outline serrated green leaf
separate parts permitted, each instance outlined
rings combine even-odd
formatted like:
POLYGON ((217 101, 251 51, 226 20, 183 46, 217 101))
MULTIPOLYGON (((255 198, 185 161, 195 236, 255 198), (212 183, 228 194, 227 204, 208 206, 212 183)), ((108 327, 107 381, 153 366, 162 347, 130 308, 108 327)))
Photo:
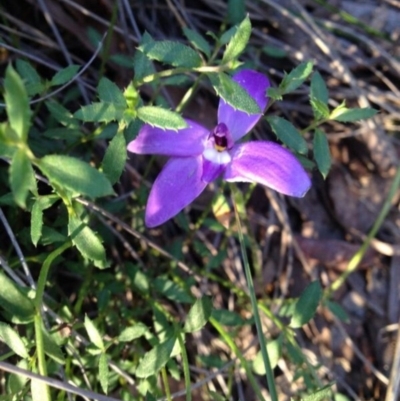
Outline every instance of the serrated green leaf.
POLYGON ((378 113, 378 110, 371 108, 365 107, 367 108, 355 108, 347 109, 349 108, 339 106, 331 112, 329 119, 335 120, 341 122, 352 122, 367 119, 372 117, 378 113))
POLYGON ((328 106, 320 100, 315 98, 310 98, 310 103, 312 107, 315 119, 318 120, 324 120, 329 118, 330 111, 328 106))
POLYGON ((0 272, 0 307, 6 311, 11 315, 12 322, 17 323, 28 323, 32 321, 34 316, 35 311, 33 303, 20 289, 20 288, 1 271, 0 272))
POLYGON ((99 99, 103 102, 113 103, 117 108, 121 107, 123 109, 127 107, 126 101, 122 91, 118 86, 107 78, 103 77, 100 81, 97 89, 98 91, 99 99))
POLYGON ((184 34, 194 47, 201 51, 208 57, 210 57, 211 53, 210 45, 209 44, 204 37, 197 32, 193 30, 186 27, 184 27, 183 30, 184 34))
POLYGON ((40 76, 30 63, 20 59, 16 59, 16 68, 18 73, 24 81, 25 86, 27 92, 29 96, 33 96, 44 91, 45 87, 40 76))
POLYGON ((107 394, 108 392, 109 371, 108 366, 107 356, 105 353, 101 353, 99 359, 99 378, 100 384, 104 393, 107 394))
POLYGON ((300 297, 297 301, 295 305, 294 312, 290 323, 290 327, 295 328, 299 328, 310 321, 314 316, 322 296, 322 291, 320 283, 318 281, 314 281, 309 284, 302 293, 300 297))
POLYGON ((139 364, 135 373, 137 377, 141 378, 145 378, 151 376, 155 374, 163 367, 164 367, 170 358, 176 339, 174 335, 164 342, 158 345, 145 354, 143 358, 139 364))
POLYGON ((313 98, 317 99, 327 105, 329 98, 329 92, 324 80, 318 71, 315 71, 312 76, 311 78, 310 93, 310 97, 313 98))
POLYGON ((62 85, 70 81, 74 78, 78 71, 80 67, 79 65, 69 65, 69 66, 57 72, 52 78, 50 82, 50 86, 55 86, 62 85))
POLYGON ((123 132, 118 132, 115 136, 110 142, 103 159, 102 164, 102 168, 103 172, 111 183, 111 184, 115 184, 119 179, 125 166, 127 158, 126 141, 123 132))
POLYGON ((308 150, 306 141, 292 124, 288 121, 280 117, 276 116, 271 116, 266 118, 276 136, 287 146, 291 149, 298 153, 302 154, 306 154, 308 150))
POLYGON ((4 342, 13 352, 22 358, 28 358, 29 355, 26 347, 23 341, 17 332, 11 327, 4 322, 0 322, 0 341, 4 342))
POLYGON ((38 164, 38 166, 51 182, 68 189, 77 194, 86 195, 93 199, 99 197, 113 194, 114 193, 111 185, 106 176, 88 164, 74 157, 58 155, 50 155, 42 158, 38 164))
POLYGON ((251 24, 250 20, 248 16, 239 24, 239 25, 235 33, 229 42, 224 53, 222 60, 223 63, 228 63, 228 62, 236 59, 245 49, 250 37, 251 33, 251 24))
POLYGON ((33 169, 29 159, 24 149, 18 149, 14 154, 11 162, 10 169, 10 184, 15 201, 20 207, 25 208, 26 206, 26 199, 28 195, 29 191, 37 193, 36 181, 33 169))
POLYGON ((186 121, 177 113, 160 107, 154 106, 144 106, 137 109, 137 114, 138 118, 147 123, 153 126, 168 129, 176 130, 181 129, 187 127, 186 121))
POLYGON ((162 41, 155 41, 141 45, 137 48, 147 55, 150 59, 154 60, 177 67, 193 68, 198 67, 202 64, 202 59, 196 51, 189 47, 181 43, 167 40, 162 41))
POLYGON ((118 337, 118 340, 122 342, 129 342, 141 337, 142 336, 147 332, 149 331, 148 327, 142 323, 138 323, 133 326, 129 327, 127 327, 122 331, 118 337))
POLYGON ((74 113, 74 117, 81 120, 85 122, 105 122, 107 123, 114 120, 119 121, 123 118, 124 112, 125 110, 119 106, 111 103, 101 102, 96 102, 82 107, 74 113))
MULTIPOLYGON (((276 339, 267 342, 267 352, 269 357, 271 368, 274 369, 277 365, 281 356, 282 340, 280 336, 276 339)), ((266 370, 262 356, 261 349, 257 354, 252 363, 252 367, 254 372, 259 375, 265 375, 266 370)))
POLYGON ((61 364, 61 365, 65 364, 65 359, 64 355, 59 346, 50 334, 43 328, 42 333, 43 331, 43 336, 44 350, 45 354, 55 361, 57 364, 61 364))
POLYGON ((218 74, 210 74, 208 75, 211 82, 218 95, 227 103, 236 109, 244 111, 250 114, 258 114, 262 112, 259 107, 255 100, 248 94, 248 92, 230 77, 223 73, 218 74))
POLYGON ((18 136, 21 141, 26 142, 30 125, 31 112, 30 109, 28 96, 22 80, 15 70, 9 65, 6 70, 4 82, 4 96, 9 124, 18 136))
POLYGON ((76 128, 79 126, 78 122, 74 117, 71 112, 55 100, 45 101, 46 106, 53 118, 61 124, 67 127, 72 128, 76 128))
POLYGON ((78 249, 84 257, 94 262, 95 266, 101 269, 108 267, 108 262, 107 264, 105 250, 101 242, 95 233, 77 217, 70 215, 69 217, 68 232, 71 237, 73 243, 78 249))
MULTIPOLYGON (((138 81, 145 77, 145 76, 153 74, 155 71, 154 65, 147 56, 142 51, 138 50, 134 53, 133 62, 133 66, 135 75, 134 76, 134 81, 138 81)), ((154 42, 153 38, 146 32, 142 36, 140 43, 141 46, 147 44, 154 42)))
POLYGON ((239 315, 235 312, 224 309, 214 309, 210 315, 222 325, 229 326, 242 326, 245 322, 245 320, 239 315))
POLYGON ((190 309, 186 318, 185 324, 183 330, 187 333, 192 333, 197 331, 204 327, 211 315, 212 309, 212 301, 210 297, 204 296, 204 297, 197 299, 190 309))
POLYGON ((84 325, 87 333, 92 344, 93 344, 99 349, 104 351, 104 343, 102 337, 102 336, 93 321, 86 315, 85 314, 84 325))
POLYGON ((311 61, 303 62, 295 68, 288 74, 284 78, 279 86, 282 94, 286 94, 291 92, 298 88, 308 77, 311 73, 313 68, 313 63, 311 61))
POLYGON ((271 98, 273 100, 279 101, 283 99, 282 94, 279 88, 269 87, 267 90, 267 96, 271 98))
POLYGON ((322 131, 320 129, 316 129, 314 135, 313 142, 313 146, 314 158, 317 164, 319 170, 324 178, 327 176, 331 166, 331 159, 329 146, 326 134, 322 131))

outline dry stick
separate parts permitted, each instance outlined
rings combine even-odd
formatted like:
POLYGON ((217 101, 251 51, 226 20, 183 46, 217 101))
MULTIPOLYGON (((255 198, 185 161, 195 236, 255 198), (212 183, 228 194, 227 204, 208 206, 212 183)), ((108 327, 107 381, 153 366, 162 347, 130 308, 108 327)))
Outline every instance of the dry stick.
POLYGON ((390 401, 397 400, 400 388, 400 373, 399 375, 400 369, 400 320, 397 329, 397 335, 395 352, 394 357, 392 364, 391 372, 388 387, 387 389, 385 401, 390 401))
POLYGON ((33 279, 26 261, 21 249, 7 220, 1 208, 0 209, 0 219, 2 222, 11 241, 16 251, 24 271, 27 279, 31 288, 35 289, 36 285, 33 279))

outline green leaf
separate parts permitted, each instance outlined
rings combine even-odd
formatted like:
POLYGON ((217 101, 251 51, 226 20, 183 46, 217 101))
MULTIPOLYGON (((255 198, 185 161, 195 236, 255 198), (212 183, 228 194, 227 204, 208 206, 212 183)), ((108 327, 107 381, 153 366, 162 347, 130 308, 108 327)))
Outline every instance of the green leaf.
POLYGON ((244 111, 250 114, 258 114, 262 112, 259 107, 255 100, 248 94, 248 92, 230 77, 222 72, 218 74, 210 74, 208 75, 211 82, 218 95, 227 103, 233 107, 240 110, 244 111))
POLYGON ((228 0, 228 21, 232 24, 239 24, 244 19, 246 15, 245 0, 228 0))
POLYGON ((269 87, 267 90, 267 96, 271 98, 273 100, 279 101, 283 99, 282 94, 279 88, 269 87))
POLYGON ((136 376, 139 378, 145 378, 155 374, 163 367, 164 367, 170 358, 176 339, 174 335, 164 342, 156 346, 145 354, 143 358, 139 364, 136 371, 136 376))
POLYGON ((109 373, 107 356, 105 353, 101 353, 99 359, 99 378, 100 384, 104 393, 106 394, 108 393, 108 389, 109 373))
POLYGON ((153 126, 168 129, 176 130, 181 129, 187 127, 187 124, 183 118, 177 113, 160 107, 154 106, 144 106, 137 109, 137 114, 138 118, 147 123, 153 126))
MULTIPOLYGON (((13 394, 15 395, 21 391, 22 391, 28 381, 28 378, 21 375, 15 374, 10 374, 7 383, 7 394, 13 394)), ((25 359, 21 359, 16 365, 17 367, 25 370, 29 370, 28 362, 29 361, 25 359)))
POLYGON ((173 301, 178 301, 184 303, 191 303, 193 299, 189 293, 184 289, 177 284, 167 278, 163 276, 160 276, 155 279, 153 283, 155 289, 161 294, 173 301))
POLYGON ((326 178, 330 169, 331 165, 331 159, 329 146, 326 134, 320 129, 316 129, 314 135, 313 142, 313 146, 314 158, 317 164, 319 170, 324 178, 326 178))
POLYGON ((73 243, 78 249, 84 257, 94 262, 95 266, 101 269, 108 267, 108 262, 107 264, 105 250, 101 242, 95 233, 77 217, 70 215, 69 217, 68 232, 71 237, 73 243))
POLYGON ((308 77, 311 73, 313 68, 313 63, 311 61, 303 62, 295 68, 288 74, 284 78, 279 86, 282 94, 286 94, 291 92, 298 88, 308 77))
POLYGON ((35 201, 35 202, 32 207, 31 212, 31 226, 30 231, 32 243, 33 243, 35 247, 36 247, 42 233, 43 219, 43 210, 40 205, 39 201, 35 201))
MULTIPOLYGON (((267 352, 269 357, 271 368, 274 369, 277 365, 281 356, 282 340, 280 336, 276 339, 267 342, 267 352)), ((265 375, 266 372, 264 362, 262 356, 261 349, 257 354, 252 363, 253 370, 256 374, 261 375, 265 375)))
POLYGON ((117 105, 111 103, 101 102, 96 102, 82 107, 74 113, 74 117, 81 120, 85 122, 105 122, 107 123, 114 120, 118 121, 122 119, 124 114, 124 109, 117 105))
POLYGON ((224 309, 213 309, 211 315, 211 316, 221 324, 227 326, 242 326, 245 322, 245 320, 239 315, 235 312, 224 309))
POLYGON ((122 91, 118 87, 118 86, 107 78, 103 77, 100 81, 97 89, 98 91, 99 99, 103 102, 113 103, 117 108, 126 108, 127 104, 124 96, 122 91))
POLYGON ((50 82, 50 86, 55 86, 62 85, 72 80, 75 76, 80 68, 80 66, 78 65, 69 65, 69 66, 57 72, 52 78, 50 82))
POLYGON ((311 81, 310 94, 311 98, 313 98, 317 99, 325 104, 327 104, 329 99, 329 93, 326 85, 324 80, 318 71, 315 71, 312 76, 311 81))
POLYGON ((193 30, 186 27, 184 27, 183 30, 184 33, 187 38, 194 47, 201 51, 208 57, 210 57, 211 53, 210 45, 209 44, 204 37, 197 32, 193 30))
POLYGON ((61 124, 67 127, 72 128, 78 128, 79 125, 77 120, 74 117, 71 112, 55 100, 45 101, 46 106, 53 118, 61 124))
POLYGON ((314 115, 317 120, 322 119, 327 119, 330 113, 328 105, 329 95, 327 87, 323 79, 317 71, 313 73, 311 80, 310 97, 310 101, 313 111, 314 115))
POLYGON ((10 169, 10 183, 14 198, 15 201, 20 207, 25 208, 26 206, 26 199, 30 190, 34 193, 37 193, 36 179, 35 178, 33 169, 29 159, 26 153, 25 149, 18 149, 14 154, 11 162, 10 169))
POLYGON ((92 344, 93 344, 99 349, 103 351, 105 349, 103 341, 102 336, 96 326, 90 318, 86 315, 85 314, 84 325, 87 333, 92 344))
POLYGON ((103 172, 111 183, 111 184, 115 184, 119 179, 124 169, 127 158, 126 141, 123 132, 118 132, 115 136, 110 142, 103 159, 102 164, 102 168, 103 172))
POLYGON ((52 336, 43 328, 42 331, 43 333, 44 351, 48 357, 49 356, 52 359, 58 364, 62 364, 61 365, 65 364, 65 358, 61 349, 52 336))
POLYGON ((288 121, 280 117, 276 116, 271 116, 266 118, 276 136, 287 146, 291 149, 298 153, 302 154, 306 154, 308 150, 306 141, 292 124, 288 121))
POLYGON ((9 124, 18 136, 21 141, 26 142, 30 125, 30 121, 31 113, 29 105, 29 101, 26 89, 23 84, 22 80, 15 70, 9 65, 6 70, 4 82, 4 96, 9 124))
POLYGON ((0 341, 4 342, 13 352, 22 358, 28 358, 29 356, 27 349, 23 341, 17 332, 11 327, 5 323, 0 321, 0 341))
POLYGON ((118 340, 122 342, 129 342, 141 337, 142 336, 147 332, 149 331, 148 327, 142 323, 138 323, 133 326, 124 328, 123 330, 118 337, 118 340))
POLYGON ((13 323, 28 323, 32 321, 34 316, 35 311, 34 306, 32 300, 27 297, 12 280, 11 280, 0 270, 0 307, 9 313, 11 317, 13 323))
POLYGON ((250 20, 248 16, 240 23, 235 33, 229 42, 227 46, 222 59, 222 63, 228 63, 228 62, 236 59, 245 49, 250 37, 251 33, 251 24, 250 20))
POLYGON ((70 156, 54 155, 50 155, 42 158, 37 165, 53 184, 54 183, 62 188, 66 188, 78 194, 86 195, 93 199, 99 197, 114 194, 111 184, 105 176, 93 167, 86 163, 70 156))
POLYGON ((202 59, 196 51, 189 47, 181 43, 167 40, 163 41, 155 41, 138 46, 138 49, 142 51, 151 59, 154 60, 177 67, 193 68, 198 67, 202 64, 202 59))
POLYGON ((316 120, 324 120, 329 118, 330 111, 328 105, 324 103, 320 100, 315 98, 310 98, 310 103, 312 107, 314 115, 316 120))
POLYGON ((279 47, 271 45, 265 45, 262 49, 262 50, 267 56, 275 58, 283 58, 288 56, 288 52, 280 47, 279 47))
POLYGON ((302 293, 300 297, 297 301, 295 305, 294 312, 290 323, 290 327, 295 328, 299 328, 310 321, 314 316, 322 296, 322 291, 319 281, 314 281, 309 284, 302 293))
POLYGON ((24 82, 28 96, 33 96, 44 91, 45 87, 40 76, 30 63, 20 59, 16 59, 16 68, 19 74, 24 81, 24 82))
MULTIPOLYGON (((145 76, 153 74, 155 71, 154 65, 146 55, 142 51, 138 50, 134 53, 133 62, 133 66, 135 75, 134 76, 134 81, 138 81, 145 77, 145 76)), ((153 38, 146 32, 145 32, 141 38, 140 45, 143 45, 154 42, 153 38)))
POLYGON ((329 119, 335 120, 341 122, 352 122, 360 120, 364 120, 372 117, 378 113, 378 110, 371 108, 365 107, 367 108, 353 108, 349 109, 342 105, 340 105, 331 112, 329 119))
POLYGON ((210 297, 204 296, 204 297, 197 299, 193 305, 190 309, 187 316, 183 330, 187 333, 192 333, 197 331, 204 327, 211 315, 212 309, 212 301, 210 297))

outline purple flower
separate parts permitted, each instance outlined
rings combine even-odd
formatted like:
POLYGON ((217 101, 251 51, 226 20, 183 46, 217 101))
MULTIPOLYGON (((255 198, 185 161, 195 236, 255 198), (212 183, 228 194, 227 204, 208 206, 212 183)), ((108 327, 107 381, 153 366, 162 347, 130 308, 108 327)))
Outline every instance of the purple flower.
MULTIPOLYGON (((220 98, 218 113, 218 125, 211 131, 190 120, 186 120, 188 127, 177 131, 160 129, 146 124, 142 127, 136 139, 128 144, 128 151, 139 154, 155 154, 171 156, 154 183, 149 196, 145 214, 145 222, 148 227, 158 226, 174 216, 201 194, 206 185, 220 176, 230 182, 257 182, 287 195, 302 197, 310 187, 310 180, 300 163, 289 151, 276 143, 264 141, 251 141, 244 143, 235 143, 252 129, 263 114, 249 114, 234 108, 220 98)), ((266 91, 270 85, 268 79, 262 74, 252 70, 243 70, 234 75, 233 79, 248 92, 258 105, 262 112, 268 103, 266 91)))

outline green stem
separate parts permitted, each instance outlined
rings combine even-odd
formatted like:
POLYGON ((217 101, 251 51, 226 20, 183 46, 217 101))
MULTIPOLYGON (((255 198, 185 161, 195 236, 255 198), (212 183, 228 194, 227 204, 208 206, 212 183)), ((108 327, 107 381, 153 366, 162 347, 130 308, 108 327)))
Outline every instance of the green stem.
MULTIPOLYGON (((43 331, 42 327, 43 327, 42 321, 41 314, 39 310, 37 310, 34 319, 35 336, 36 346, 36 351, 38 359, 38 370, 40 375, 47 377, 47 367, 45 358, 44 345, 43 335, 43 331)), ((51 401, 50 388, 46 383, 43 387, 42 400, 45 401, 51 401)))
POLYGON ((166 396, 167 401, 172 401, 171 393, 169 385, 168 380, 166 369, 164 366, 161 370, 161 373, 164 386, 165 390, 166 396))
POLYGON ((343 274, 336 279, 326 291, 326 297, 328 297, 342 286, 350 274, 355 271, 362 260, 372 240, 376 235, 388 213, 391 207, 392 201, 397 191, 400 186, 400 167, 398 167, 397 171, 389 191, 388 195, 384 204, 373 226, 360 248, 355 254, 349 262, 347 268, 343 274))
MULTIPOLYGON (((237 205, 234 196, 232 196, 232 200, 234 208, 235 216, 238 228, 238 232, 245 273, 248 286, 251 303, 260 344, 261 352, 266 372, 266 377, 272 401, 278 401, 277 391, 275 385, 274 377, 267 349, 258 308, 252 276, 245 246, 241 223, 237 205)), ((232 191, 232 195, 234 195, 238 190, 233 184, 231 187, 232 191)), ((239 205, 243 208, 245 205, 239 205)))
POLYGON ((177 336, 181 350, 183 369, 185 384, 186 395, 186 399, 187 401, 191 401, 192 400, 191 389, 190 372, 189 367, 189 363, 187 354, 183 338, 182 337, 181 332, 178 332, 177 336))

